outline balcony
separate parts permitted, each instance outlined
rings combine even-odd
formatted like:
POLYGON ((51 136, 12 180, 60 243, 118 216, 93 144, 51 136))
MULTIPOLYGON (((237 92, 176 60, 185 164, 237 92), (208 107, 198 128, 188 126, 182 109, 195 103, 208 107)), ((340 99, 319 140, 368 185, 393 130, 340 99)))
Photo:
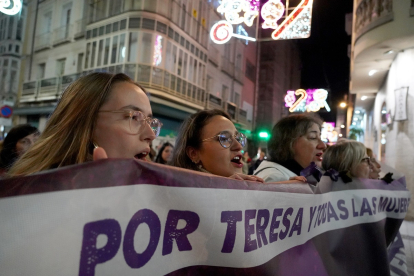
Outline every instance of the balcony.
POLYGON ((74 81, 84 74, 95 72, 125 73, 146 88, 151 88, 155 89, 155 93, 166 93, 162 96, 170 95, 189 103, 198 105, 200 107, 204 107, 207 99, 206 94, 204 89, 187 81, 178 76, 160 68, 152 66, 140 64, 120 64, 108 67, 98 68, 80 73, 28 82, 24 83, 22 92, 20 102, 33 102, 49 100, 57 100, 70 83, 74 81))
POLYGON ((242 70, 238 68, 235 68, 235 72, 234 76, 236 81, 237 81, 242 85, 243 85, 244 79, 244 74, 242 70))
POLYGON ((221 66, 221 70, 226 73, 231 77, 235 76, 234 75, 234 71, 235 67, 233 62, 230 61, 227 57, 223 56, 222 57, 221 62, 222 60, 221 66))
POLYGON ((36 36, 35 40, 34 49, 35 52, 38 51, 51 48, 52 43, 51 42, 52 33, 50 32, 46 32, 48 33, 41 34, 37 36, 36 36))
POLYGON ((67 25, 56 29, 53 31, 53 46, 64 43, 69 42, 71 41, 73 26, 71 25, 67 25))
POLYGON ((208 94, 208 99, 206 108, 209 109, 218 109, 223 110, 223 108, 222 99, 212 94, 208 94))
POLYGON ((86 32, 86 19, 83 19, 76 21, 74 25, 74 39, 79 39, 84 37, 86 32))
POLYGON ((210 44, 209 47, 209 52, 208 57, 211 62, 217 67, 219 66, 220 56, 220 52, 214 45, 210 44))
POLYGON ((351 76, 350 89, 351 93, 364 95, 378 92, 386 77, 389 69, 398 52, 408 48, 414 47, 414 16, 410 15, 413 8, 413 0, 354 0, 356 8, 354 11, 354 25, 352 41, 351 68, 351 76))
POLYGON ((370 30, 393 20, 393 0, 363 0, 360 1, 356 10, 355 19, 355 29, 356 37, 358 37, 370 30))

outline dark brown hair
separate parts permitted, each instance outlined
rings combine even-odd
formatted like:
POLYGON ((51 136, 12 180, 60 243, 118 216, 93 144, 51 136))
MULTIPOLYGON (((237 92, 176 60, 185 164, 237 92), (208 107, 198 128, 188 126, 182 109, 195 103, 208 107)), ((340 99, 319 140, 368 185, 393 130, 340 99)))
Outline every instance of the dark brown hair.
POLYGON ((188 147, 191 147, 198 150, 201 146, 201 136, 203 128, 208 124, 209 120, 216 116, 223 116, 231 121, 230 116, 226 112, 216 109, 212 110, 203 110, 191 115, 182 125, 181 127, 176 141, 175 148, 172 160, 172 165, 178 167, 199 171, 198 167, 187 155, 186 151, 188 147))
POLYGON ((295 114, 281 119, 277 124, 273 127, 271 137, 268 143, 268 150, 271 161, 278 163, 283 163, 289 160, 294 158, 293 143, 300 137, 306 134, 308 130, 313 124, 317 124, 321 129, 322 121, 316 115, 304 114, 295 114))

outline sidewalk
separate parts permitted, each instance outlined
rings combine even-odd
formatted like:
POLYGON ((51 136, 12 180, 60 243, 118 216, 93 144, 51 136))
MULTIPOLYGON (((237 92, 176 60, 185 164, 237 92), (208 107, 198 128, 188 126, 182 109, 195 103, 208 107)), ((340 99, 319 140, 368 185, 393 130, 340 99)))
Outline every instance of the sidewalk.
POLYGON ((404 221, 400 228, 400 231, 403 241, 405 247, 405 251, 407 260, 407 265, 408 275, 413 276, 414 276, 414 222, 410 221, 404 221))

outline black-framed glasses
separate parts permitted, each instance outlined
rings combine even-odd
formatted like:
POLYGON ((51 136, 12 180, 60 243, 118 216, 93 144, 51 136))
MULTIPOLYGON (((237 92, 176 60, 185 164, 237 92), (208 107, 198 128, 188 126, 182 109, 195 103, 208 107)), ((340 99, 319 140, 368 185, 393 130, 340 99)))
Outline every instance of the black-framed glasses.
POLYGON ((163 124, 158 119, 150 117, 145 116, 141 111, 127 110, 100 110, 99 112, 121 113, 125 114, 125 116, 129 118, 129 127, 131 134, 138 134, 141 130, 142 132, 142 127, 145 126, 142 122, 144 122, 150 126, 150 127, 157 138, 160 133, 160 131, 163 124))
POLYGON ((218 134, 212 137, 207 138, 202 140, 202 142, 213 139, 217 137, 218 137, 218 140, 223 148, 230 148, 232 145, 234 140, 236 140, 243 148, 246 144, 246 140, 247 142, 246 136, 242 133, 238 132, 233 135, 228 131, 223 131, 218 134))
POLYGON ((361 162, 367 162, 370 166, 372 163, 371 162, 371 158, 370 157, 366 157, 362 159, 361 158, 361 162))

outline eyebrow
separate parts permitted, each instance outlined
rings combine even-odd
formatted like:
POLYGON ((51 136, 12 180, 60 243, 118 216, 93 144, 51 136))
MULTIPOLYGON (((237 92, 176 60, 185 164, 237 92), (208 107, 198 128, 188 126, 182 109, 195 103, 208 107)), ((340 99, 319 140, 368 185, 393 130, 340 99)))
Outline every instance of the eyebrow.
MULTIPOLYGON (((143 113, 145 115, 144 111, 141 109, 133 105, 128 105, 121 108, 122 109, 126 109, 135 111, 139 111, 143 113)), ((150 113, 150 114, 147 115, 147 117, 151 117, 154 115, 150 113)))

